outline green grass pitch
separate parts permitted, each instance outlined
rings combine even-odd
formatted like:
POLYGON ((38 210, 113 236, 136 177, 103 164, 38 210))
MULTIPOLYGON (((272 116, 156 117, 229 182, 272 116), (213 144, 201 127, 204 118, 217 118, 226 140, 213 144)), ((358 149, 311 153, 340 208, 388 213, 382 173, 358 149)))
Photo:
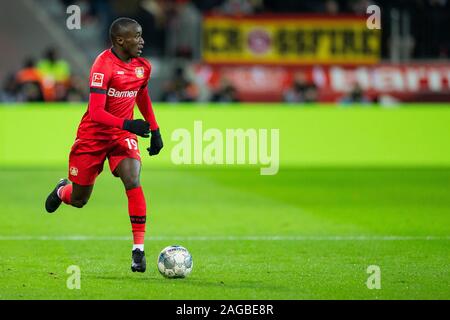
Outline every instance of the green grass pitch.
MULTIPOLYGON (((149 207, 146 247, 148 270, 143 275, 130 272, 131 237, 126 198, 121 182, 110 175, 107 165, 98 180, 89 204, 82 210, 63 206, 54 214, 46 214, 43 207, 46 196, 59 178, 66 175, 66 160, 83 107, 24 106, 0 109, 0 299, 450 299, 450 151, 443 147, 449 140, 450 110, 430 107, 390 110, 337 110, 325 107, 309 108, 262 107, 226 108, 156 107, 167 146, 160 158, 144 160, 141 180, 149 207), (175 166, 170 163, 170 131, 178 127, 192 127, 193 119, 203 119, 208 127, 280 128, 280 172, 273 176, 260 176, 258 166, 175 166), (156 260, 160 250, 171 243, 188 247, 193 256, 194 266, 192 274, 186 279, 165 280, 157 271, 156 260), (72 265, 80 266, 81 273, 81 289, 69 290, 65 284, 70 275, 65 271, 72 265), (367 289, 367 268, 372 265, 379 266, 381 271, 381 289, 367 289), (14 128, 11 119, 25 119, 14 128)), ((140 139, 142 154, 146 142, 140 139)))

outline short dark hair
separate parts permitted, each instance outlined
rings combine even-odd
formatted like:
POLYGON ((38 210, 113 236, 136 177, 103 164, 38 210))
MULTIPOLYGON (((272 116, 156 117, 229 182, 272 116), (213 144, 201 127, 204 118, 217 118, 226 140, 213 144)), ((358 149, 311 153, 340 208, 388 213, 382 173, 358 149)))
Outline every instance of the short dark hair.
POLYGON ((134 24, 140 24, 135 20, 130 18, 124 17, 120 17, 113 21, 110 27, 109 32, 109 36, 112 43, 114 43, 115 36, 116 37, 122 35, 125 30, 129 25, 134 24))

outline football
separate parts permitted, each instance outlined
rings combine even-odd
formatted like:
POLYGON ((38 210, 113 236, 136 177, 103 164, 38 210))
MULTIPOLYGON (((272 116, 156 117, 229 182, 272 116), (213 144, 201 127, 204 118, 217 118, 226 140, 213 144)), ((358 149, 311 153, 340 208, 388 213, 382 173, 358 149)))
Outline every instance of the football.
POLYGON ((166 278, 184 278, 188 276, 191 272, 193 267, 193 262, 192 257, 188 250, 181 246, 177 245, 173 245, 165 248, 160 252, 157 263, 159 272, 166 278))

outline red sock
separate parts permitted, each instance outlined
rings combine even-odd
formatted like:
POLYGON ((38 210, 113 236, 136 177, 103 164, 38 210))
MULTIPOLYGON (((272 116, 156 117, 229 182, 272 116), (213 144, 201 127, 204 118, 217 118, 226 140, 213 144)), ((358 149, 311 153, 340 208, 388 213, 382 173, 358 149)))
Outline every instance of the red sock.
POLYGON ((58 191, 58 195, 62 201, 66 204, 71 204, 72 185, 73 184, 67 184, 59 189, 58 191))
POLYGON ((128 209, 133 232, 134 244, 144 244, 144 239, 146 223, 146 204, 144 195, 142 187, 137 187, 126 191, 128 199, 128 209))

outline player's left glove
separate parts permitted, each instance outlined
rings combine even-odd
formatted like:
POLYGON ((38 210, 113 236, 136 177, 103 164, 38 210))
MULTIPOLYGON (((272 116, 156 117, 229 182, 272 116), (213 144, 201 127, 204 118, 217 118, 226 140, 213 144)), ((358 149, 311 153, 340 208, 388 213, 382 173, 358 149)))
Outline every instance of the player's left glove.
POLYGON ((163 147, 163 143, 159 129, 159 128, 155 130, 152 130, 151 132, 150 147, 148 148, 147 149, 149 153, 150 156, 157 155, 163 147))
POLYGON ((134 120, 125 120, 123 124, 123 129, 135 134, 136 134, 142 137, 149 137, 149 131, 150 131, 148 122, 142 119, 138 119, 134 120))

